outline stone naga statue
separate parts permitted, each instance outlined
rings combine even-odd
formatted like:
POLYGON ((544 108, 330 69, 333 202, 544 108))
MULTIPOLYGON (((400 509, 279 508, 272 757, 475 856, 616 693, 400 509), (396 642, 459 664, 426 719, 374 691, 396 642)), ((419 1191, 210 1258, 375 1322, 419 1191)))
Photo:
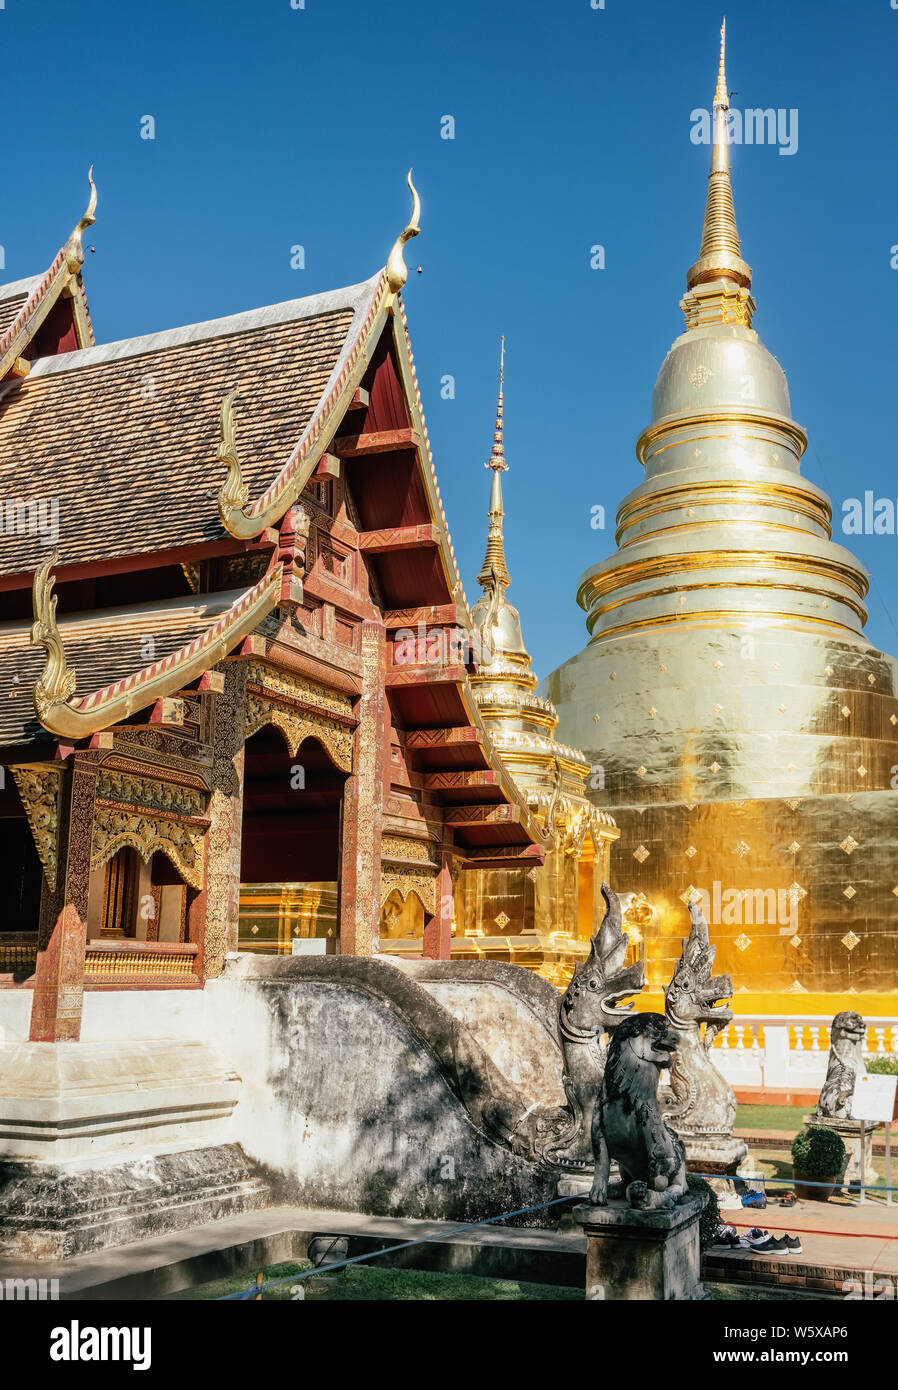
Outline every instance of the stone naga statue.
POLYGON ((732 1136, 737 1104, 733 1090, 712 1060, 712 1043, 718 1032, 732 1021, 733 1011, 720 1005, 734 995, 730 975, 712 976, 716 948, 710 944, 708 928, 698 900, 689 904, 691 930, 664 996, 666 1017, 678 1041, 671 1068, 669 1086, 662 1089, 661 1100, 664 1117, 684 1142, 688 1159, 705 1170, 733 1171, 747 1155, 747 1145, 732 1136))
POLYGON ((843 1011, 834 1016, 831 1026, 829 1059, 826 1078, 818 1102, 817 1115, 824 1118, 849 1119, 853 1093, 857 1077, 866 1075, 866 1068, 863 1057, 863 1047, 866 1036, 866 1022, 857 1012, 843 1011))
POLYGON ((606 1049, 603 1039, 605 1033, 611 1034, 630 1013, 634 1004, 620 1002, 644 988, 644 962, 624 964, 630 940, 623 930, 619 898, 606 882, 601 889, 607 911, 601 926, 593 936, 588 956, 577 968, 561 1001, 559 1023, 564 1060, 564 1086, 570 1113, 562 1132, 554 1136, 546 1157, 566 1168, 588 1169, 592 1162, 592 1120, 605 1069, 606 1049))
POLYGON ((664 1015, 652 1013, 634 1014, 622 1021, 611 1036, 600 1096, 593 1115, 592 1134, 595 1168, 589 1202, 599 1206, 607 1205, 611 1159, 619 1163, 622 1189, 631 1207, 645 1209, 674 1205, 687 1192, 684 1144, 665 1123, 657 1095, 661 1070, 670 1067, 679 1039, 664 1015))

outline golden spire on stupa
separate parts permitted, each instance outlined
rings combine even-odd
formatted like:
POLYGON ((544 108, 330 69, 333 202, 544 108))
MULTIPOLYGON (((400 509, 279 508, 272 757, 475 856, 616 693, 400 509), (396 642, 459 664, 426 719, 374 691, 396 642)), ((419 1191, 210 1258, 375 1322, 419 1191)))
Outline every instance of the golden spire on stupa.
POLYGON ((721 28, 719 69, 713 104, 713 144, 705 213, 699 259, 688 271, 687 284, 691 290, 697 285, 722 278, 734 281, 747 289, 751 284, 751 269, 742 258, 731 185, 727 115, 729 103, 725 66, 726 19, 721 28))
POLYGON ((503 403, 505 335, 501 337, 499 387, 494 437, 490 457, 484 466, 493 471, 489 511, 489 527, 485 558, 477 579, 482 588, 497 588, 503 592, 511 583, 504 550, 503 519, 504 515, 500 474, 509 468, 505 460, 503 437, 503 403))

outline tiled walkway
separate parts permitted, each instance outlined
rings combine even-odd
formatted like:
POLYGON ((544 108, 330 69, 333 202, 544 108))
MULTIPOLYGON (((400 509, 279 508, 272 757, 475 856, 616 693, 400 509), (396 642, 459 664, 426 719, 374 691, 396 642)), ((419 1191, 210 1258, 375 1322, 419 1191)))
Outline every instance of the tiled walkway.
POLYGON ((756 1225, 778 1236, 788 1233, 800 1236, 804 1253, 789 1258, 761 1255, 749 1250, 711 1249, 706 1258, 706 1277, 748 1283, 775 1283, 843 1296, 847 1293, 846 1282, 889 1277, 898 1292, 898 1204, 890 1206, 880 1201, 860 1204, 845 1198, 834 1198, 827 1202, 800 1202, 790 1209, 770 1204, 765 1210, 749 1209, 720 1213, 723 1221, 736 1226, 739 1235, 756 1225))

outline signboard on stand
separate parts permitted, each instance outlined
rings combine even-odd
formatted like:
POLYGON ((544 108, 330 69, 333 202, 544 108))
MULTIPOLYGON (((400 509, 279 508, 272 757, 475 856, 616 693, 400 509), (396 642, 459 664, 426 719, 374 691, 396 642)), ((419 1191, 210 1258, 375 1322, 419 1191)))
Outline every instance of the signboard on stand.
POLYGON ((887 1075, 867 1074, 856 1077, 851 1106, 851 1118, 873 1124, 890 1124, 893 1118, 898 1075, 887 1075))
POLYGON ((892 1199, 890 1130, 894 1111, 898 1076, 883 1074, 865 1074, 856 1077, 850 1112, 852 1118, 861 1122, 861 1202, 865 1201, 863 1159, 865 1147, 865 1130, 867 1124, 885 1124, 886 1190, 886 1202, 891 1203, 892 1199))

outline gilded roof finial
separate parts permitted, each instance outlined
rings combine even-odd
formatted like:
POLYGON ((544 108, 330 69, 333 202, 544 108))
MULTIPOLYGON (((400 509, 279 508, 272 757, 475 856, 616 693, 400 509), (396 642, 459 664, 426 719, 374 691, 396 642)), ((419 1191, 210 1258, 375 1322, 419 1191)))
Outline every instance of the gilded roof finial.
POLYGON ((484 466, 493 472, 490 498, 488 539, 484 563, 477 577, 478 582, 485 591, 503 592, 511 582, 504 554, 503 519, 504 515, 500 474, 508 469, 504 454, 503 427, 504 358, 505 342, 504 334, 501 339, 499 385, 495 431, 490 457, 484 466))
POLYGON ((500 359, 499 389, 495 430, 490 459, 484 466, 495 471, 507 471, 508 466, 504 457, 503 430, 503 408, 504 362, 505 339, 503 334, 501 338, 500 359))
POLYGON ((95 214, 97 203, 97 191, 93 176, 93 164, 88 170, 88 178, 91 191, 87 208, 69 237, 64 250, 67 267, 73 275, 80 270, 84 260, 84 253, 82 245, 83 232, 96 221, 95 214))
POLYGON ((408 186, 412 194, 413 202, 412 214, 407 225, 398 237, 391 250, 386 267, 387 280, 394 293, 398 293, 406 283, 408 271, 404 261, 403 250, 405 243, 419 233, 420 198, 412 180, 412 172, 410 168, 407 178, 408 186))
POLYGON ((725 68, 725 49, 726 23, 725 18, 721 28, 719 68, 712 110, 713 142, 709 182, 699 259, 688 271, 687 282, 690 289, 698 284, 722 278, 732 280, 741 286, 750 287, 752 270, 742 258, 734 207, 730 174, 728 121, 729 99, 725 68))
POLYGON ((726 79, 725 66, 726 19, 724 16, 720 33, 720 53, 718 79, 714 100, 714 108, 728 109, 728 92, 726 79))

